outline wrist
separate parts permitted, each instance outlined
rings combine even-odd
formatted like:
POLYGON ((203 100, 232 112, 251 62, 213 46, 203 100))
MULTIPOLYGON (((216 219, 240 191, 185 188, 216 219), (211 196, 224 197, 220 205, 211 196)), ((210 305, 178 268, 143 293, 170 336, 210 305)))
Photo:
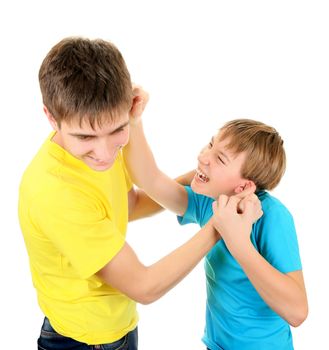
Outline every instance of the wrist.
POLYGON ((225 242, 226 245, 232 256, 238 261, 239 261, 249 253, 253 250, 255 249, 249 237, 248 239, 244 240, 240 240, 236 242, 225 242))
POLYGON ((218 240, 222 239, 221 235, 219 233, 216 229, 213 224, 213 222, 212 217, 207 223, 205 226, 207 230, 213 239, 214 240, 214 244, 217 243, 218 240))

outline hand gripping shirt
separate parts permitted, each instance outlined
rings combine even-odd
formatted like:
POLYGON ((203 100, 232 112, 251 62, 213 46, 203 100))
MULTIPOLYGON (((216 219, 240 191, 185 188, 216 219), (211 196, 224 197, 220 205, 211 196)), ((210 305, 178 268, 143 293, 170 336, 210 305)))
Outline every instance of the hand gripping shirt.
MULTIPOLYGON (((228 250, 223 240, 219 240, 205 258, 206 285, 207 291, 206 316, 206 323, 203 340, 210 350, 253 350, 257 349, 266 350, 289 350, 293 349, 292 337, 289 324, 277 314, 265 303, 251 283, 241 267, 228 250)), ((257 194, 262 206, 263 216, 252 226, 251 239, 252 243, 260 254, 274 267, 283 273, 286 273, 302 269, 301 264, 296 234, 292 216, 281 202, 263 190, 257 194)), ((194 223, 204 226, 212 216, 212 203, 214 199, 194 193, 190 187, 186 187, 188 194, 188 207, 184 216, 177 218, 181 224, 194 223)))
POLYGON ((29 257, 33 283, 37 292, 38 302, 42 310, 58 333, 88 344, 96 344, 109 343, 119 339, 136 327, 138 319, 135 302, 117 290, 106 284, 94 274, 113 258, 124 245, 128 218, 128 203, 127 194, 132 185, 124 165, 122 154, 119 154, 112 167, 104 172, 96 172, 51 141, 52 133, 41 148, 24 173, 20 186, 19 205, 19 219, 29 257))

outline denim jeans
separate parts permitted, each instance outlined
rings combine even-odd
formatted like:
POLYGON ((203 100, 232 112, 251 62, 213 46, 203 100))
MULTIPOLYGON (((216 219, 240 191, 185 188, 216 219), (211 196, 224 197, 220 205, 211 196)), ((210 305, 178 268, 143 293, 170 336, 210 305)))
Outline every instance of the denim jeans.
POLYGON ((77 341, 71 338, 63 336, 57 333, 52 327, 47 317, 45 317, 40 336, 38 340, 38 350, 98 350, 96 349, 105 350, 138 350, 138 333, 137 328, 127 334, 122 338, 112 343, 95 345, 90 345, 83 343, 77 341))

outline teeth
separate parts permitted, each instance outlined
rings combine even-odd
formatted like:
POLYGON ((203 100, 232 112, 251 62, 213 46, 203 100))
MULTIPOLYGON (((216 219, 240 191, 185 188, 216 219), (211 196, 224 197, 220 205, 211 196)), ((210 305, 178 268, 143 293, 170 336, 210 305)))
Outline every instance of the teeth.
POLYGON ((209 179, 206 174, 205 174, 199 169, 196 170, 197 174, 197 175, 200 180, 205 183, 209 181, 209 179))

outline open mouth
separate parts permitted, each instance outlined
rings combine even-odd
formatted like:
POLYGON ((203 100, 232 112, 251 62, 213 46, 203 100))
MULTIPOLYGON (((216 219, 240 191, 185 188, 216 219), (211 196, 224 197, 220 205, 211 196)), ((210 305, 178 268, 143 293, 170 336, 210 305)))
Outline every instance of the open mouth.
POLYGON ((196 172, 196 176, 201 182, 206 183, 210 180, 209 179, 205 173, 204 173, 199 169, 197 169, 196 172))

